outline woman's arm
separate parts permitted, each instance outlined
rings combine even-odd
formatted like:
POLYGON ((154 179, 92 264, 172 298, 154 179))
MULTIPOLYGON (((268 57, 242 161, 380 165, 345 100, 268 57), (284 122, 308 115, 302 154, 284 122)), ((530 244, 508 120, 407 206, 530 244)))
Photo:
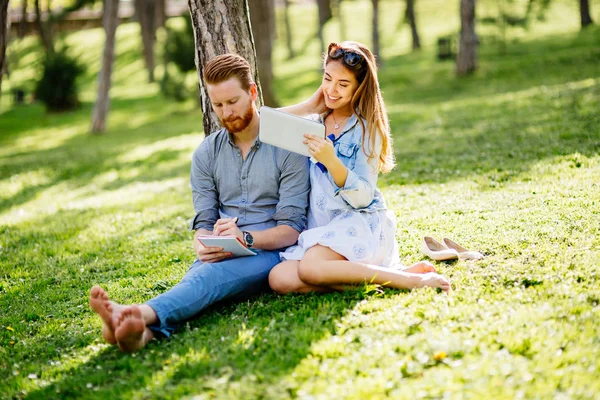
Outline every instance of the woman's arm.
POLYGON ((319 87, 315 93, 307 100, 303 102, 293 105, 279 108, 279 110, 292 114, 300 116, 306 116, 314 114, 319 114, 323 113, 328 110, 325 105, 322 87, 319 87))

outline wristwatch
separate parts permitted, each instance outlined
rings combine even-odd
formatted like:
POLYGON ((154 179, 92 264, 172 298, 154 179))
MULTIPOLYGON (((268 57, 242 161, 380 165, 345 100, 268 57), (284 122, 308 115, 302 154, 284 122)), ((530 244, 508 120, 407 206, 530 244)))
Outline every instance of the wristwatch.
POLYGON ((246 231, 242 231, 243 237, 245 244, 248 248, 252 247, 254 243, 254 239, 252 235, 248 232, 246 231))

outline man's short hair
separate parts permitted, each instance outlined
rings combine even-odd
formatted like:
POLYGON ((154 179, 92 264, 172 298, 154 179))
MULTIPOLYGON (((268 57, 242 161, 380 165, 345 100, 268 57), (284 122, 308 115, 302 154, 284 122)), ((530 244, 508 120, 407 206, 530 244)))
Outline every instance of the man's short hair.
POLYGON ((236 54, 223 54, 212 59, 205 65, 203 73, 204 81, 207 84, 215 84, 223 82, 236 77, 244 90, 248 91, 253 82, 250 65, 246 59, 236 54))

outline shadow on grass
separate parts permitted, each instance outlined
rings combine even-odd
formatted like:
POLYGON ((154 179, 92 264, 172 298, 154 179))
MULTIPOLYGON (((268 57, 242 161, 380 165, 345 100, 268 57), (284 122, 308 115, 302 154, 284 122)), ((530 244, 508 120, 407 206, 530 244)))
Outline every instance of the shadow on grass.
MULTIPOLYGON (((142 122, 134 125, 129 121, 130 128, 110 130, 103 135, 92 135, 87 133, 87 126, 62 140, 58 139, 55 146, 51 145, 38 149, 21 151, 17 150, 2 157, 0 164, 0 177, 6 178, 42 170, 48 175, 43 183, 25 186, 14 195, 0 199, 0 212, 26 203, 36 197, 45 190, 60 183, 66 183, 73 188, 80 188, 94 183, 97 177, 109 171, 116 171, 123 175, 130 175, 99 186, 106 189, 115 190, 134 182, 145 182, 156 181, 188 175, 191 158, 191 151, 180 147, 170 148, 174 143, 169 143, 162 148, 153 149, 148 155, 144 155, 127 160, 120 157, 141 147, 169 139, 188 134, 197 126, 201 127, 201 115, 197 110, 173 111, 173 105, 165 105, 163 101, 152 98, 143 98, 134 100, 114 100, 114 118, 142 113, 147 116, 142 122), (171 123, 174 114, 178 120, 177 124, 171 123)), ((86 104, 80 112, 63 115, 48 115, 48 127, 62 129, 69 125, 74 126, 81 125, 82 119, 86 117, 91 108, 91 104, 86 104)), ((14 120, 24 120, 25 129, 36 129, 43 128, 34 114, 43 114, 43 110, 36 108, 13 109, 14 120), (38 126, 27 121, 37 121, 38 126)), ((6 134, 8 142, 19 138, 19 131, 13 126, 13 131, 6 134)), ((198 134, 198 145, 202 140, 204 135, 198 134)), ((44 137, 39 134, 40 142, 44 143, 44 137)))
POLYGON ((290 373, 310 353, 312 344, 335 332, 336 321, 364 297, 360 291, 324 295, 290 296, 283 298, 265 294, 240 303, 224 303, 207 309, 170 339, 152 342, 148 347, 134 356, 122 354, 114 347, 101 351, 61 380, 29 394, 25 398, 48 398, 60 394, 61 398, 79 398, 84 392, 95 398, 143 398, 199 394, 216 395, 222 389, 237 390, 240 398, 263 398, 266 392, 290 395, 283 386, 278 386, 282 377, 290 373), (90 391, 88 384, 93 385, 94 391, 90 391), (95 365, 101 365, 103 369, 97 369, 95 365))
POLYGON ((20 398, 117 398, 177 396, 198 393, 217 393, 223 385, 232 386, 247 394, 244 398, 260 397, 263 392, 287 394, 286 389, 278 381, 290 373, 310 352, 313 344, 335 332, 336 322, 368 294, 363 290, 321 295, 278 296, 266 294, 243 300, 218 304, 206 310, 183 327, 171 339, 152 342, 146 349, 134 356, 123 354, 115 347, 106 348, 97 345, 101 340, 96 318, 87 305, 88 290, 95 283, 116 285, 132 296, 127 300, 135 303, 149 299, 171 287, 184 273, 190 261, 190 249, 181 250, 180 242, 190 240, 174 234, 161 238, 162 248, 148 248, 148 243, 134 240, 143 232, 172 224, 175 216, 170 214, 99 241, 81 242, 81 233, 89 228, 88 220, 115 213, 109 208, 95 211, 61 211, 59 216, 51 216, 39 221, 41 227, 49 226, 57 217, 66 224, 51 229, 37 229, 32 226, 27 229, 2 228, 3 245, 8 251, 0 253, 0 261, 16 261, 9 271, 3 268, 2 279, 11 287, 10 281, 21 282, 0 296, 0 307, 7 312, 0 318, 1 325, 12 325, 15 334, 2 329, 0 341, 7 343, 11 335, 16 335, 17 345, 7 348, 6 359, 0 353, 0 365, 4 365, 3 377, 7 389, 20 398), (15 367, 27 374, 32 372, 48 383, 30 391, 17 393, 26 387, 21 377, 10 374, 15 367), (166 281, 150 277, 160 269, 167 275, 166 271, 175 268, 166 281), (138 280, 149 278, 157 284, 150 289, 138 280), (137 257, 136 248, 149 249, 137 257))

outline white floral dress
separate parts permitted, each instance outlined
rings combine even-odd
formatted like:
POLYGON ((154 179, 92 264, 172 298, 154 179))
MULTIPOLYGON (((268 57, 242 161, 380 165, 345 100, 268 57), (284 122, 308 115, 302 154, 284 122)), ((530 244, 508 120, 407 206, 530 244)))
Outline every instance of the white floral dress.
POLYGON ((319 164, 311 163, 310 172, 311 190, 308 217, 308 229, 300 234, 298 244, 279 254, 283 260, 301 260, 308 249, 318 244, 329 248, 351 261, 371 264, 386 267, 391 267, 399 264, 398 246, 395 237, 396 226, 394 213, 387 209, 381 192, 376 188, 377 172, 368 169, 367 158, 360 146, 362 129, 353 115, 342 134, 333 142, 336 153, 349 170, 345 186, 341 188, 337 187, 329 173, 319 164), (356 207, 350 204, 358 205, 363 200, 361 207, 356 207))

